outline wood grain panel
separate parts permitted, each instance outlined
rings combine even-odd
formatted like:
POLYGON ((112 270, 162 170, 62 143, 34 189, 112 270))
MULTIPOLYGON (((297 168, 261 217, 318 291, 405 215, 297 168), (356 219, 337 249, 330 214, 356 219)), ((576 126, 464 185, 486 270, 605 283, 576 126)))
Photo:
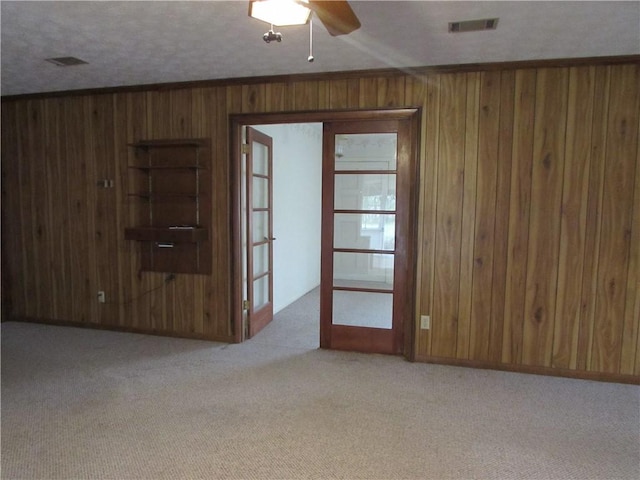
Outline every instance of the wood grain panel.
POLYGON ((29 129, 29 136, 31 140, 28 147, 31 164, 29 171, 30 177, 29 183, 32 189, 30 214, 31 226, 31 237, 33 248, 29 256, 34 263, 35 273, 32 278, 32 289, 31 302, 33 303, 34 313, 37 317, 48 317, 53 313, 47 307, 51 300, 49 288, 52 284, 50 273, 50 261, 48 249, 48 238, 51 233, 47 231, 46 206, 46 175, 47 163, 41 161, 45 156, 45 116, 43 100, 33 100, 28 103, 29 129), (38 268, 42 265, 48 267, 43 271, 38 273, 38 268))
POLYGON ((529 236, 531 195, 531 176, 533 161, 533 154, 536 84, 536 70, 518 70, 515 75, 514 122, 509 209, 509 228, 507 242, 506 286, 505 295, 502 359, 503 363, 518 364, 522 362, 524 315, 529 236))
POLYGON ((265 111, 266 105, 266 88, 264 84, 251 84, 241 86, 242 96, 242 113, 262 112, 265 111))
POLYGON ((379 79, 377 86, 377 103, 376 107, 381 108, 391 108, 404 106, 405 77, 401 76, 397 77, 390 77, 379 79))
POLYGON ((551 361, 558 262, 558 244, 557 237, 560 227, 560 219, 563 171, 564 165, 564 141, 566 124, 567 82, 567 69, 542 69, 537 71, 537 84, 534 135, 528 260, 526 282, 523 363, 530 365, 549 366, 551 361))
POLYGON ((457 335, 456 358, 469 359, 469 354, 471 331, 471 312, 474 258, 477 186, 479 121, 480 111, 480 92, 482 85, 480 72, 467 73, 467 101, 466 99, 464 186, 462 214, 462 226, 460 280, 460 291, 464 292, 459 297, 459 314, 457 335))
POLYGON ((358 107, 362 109, 372 108, 376 108, 378 105, 378 88, 379 86, 377 78, 364 78, 360 79, 359 86, 359 94, 358 107))
POLYGON ((278 112, 292 110, 294 107, 294 97, 289 92, 291 86, 284 83, 271 83, 266 86, 265 98, 266 106, 266 111, 274 112, 278 112))
POLYGON ((89 120, 88 157, 93 167, 89 173, 88 192, 90 204, 95 205, 94 212, 95 222, 91 241, 95 242, 95 257, 87 266, 94 271, 96 284, 93 302, 98 310, 97 323, 104 324, 117 323, 119 310, 117 300, 118 270, 118 262, 113 260, 118 257, 117 245, 118 227, 116 216, 117 204, 116 192, 114 188, 97 188, 98 180, 113 180, 115 175, 114 155, 114 111, 112 96, 95 96, 89 106, 89 120), (97 304, 97 290, 105 291, 107 303, 97 304))
POLYGON ((508 71, 501 73, 500 115, 500 126, 498 154, 496 204, 495 215, 493 265, 491 311, 491 317, 489 339, 489 361, 499 363, 502 355, 506 290, 506 271, 508 256, 509 216, 510 212, 509 205, 511 182, 511 173, 513 138, 513 130, 515 86, 515 72, 508 71))
POLYGON ((580 321, 577 351, 576 369, 587 370, 591 362, 594 328, 596 298, 598 282, 598 255, 601 235, 602 221, 602 199, 606 161, 607 122, 610 91, 610 67, 596 67, 595 79, 593 124, 591 134, 591 166, 589 174, 589 190, 586 209, 587 213, 585 231, 580 321))
POLYGON ((61 207, 68 205, 68 177, 65 159, 62 154, 64 142, 63 118, 64 110, 63 101, 59 99, 51 99, 48 111, 47 130, 48 155, 50 189, 50 196, 47 201, 49 205, 49 225, 51 229, 52 246, 52 257, 57 264, 53 272, 53 299, 54 319, 67 319, 71 317, 71 306, 67 300, 70 296, 70 277, 69 258, 72 253, 70 249, 72 241, 69 235, 69 227, 68 208, 61 207))
POLYGON ((501 72, 483 72, 481 76, 480 107, 478 130, 478 151, 475 208, 475 238, 473 248, 473 276, 471 296, 471 314, 470 353, 472 359, 487 360, 489 356, 489 347, 493 268, 493 258, 497 180, 500 116, 500 98, 501 72))
POLYGON ((562 368, 576 368, 578 336, 580 321, 580 304, 585 243, 585 235, 589 181, 591 137, 595 80, 595 68, 591 67, 570 68, 569 79, 567 125, 561 221, 559 263, 557 300, 555 317, 560 321, 555 322, 552 366, 562 368))
POLYGON ((632 203, 633 212, 630 243, 630 253, 626 295, 625 320, 620 368, 620 374, 631 375, 638 374, 637 366, 640 360, 637 350, 640 334, 640 120, 638 126, 637 141, 636 174, 634 190, 634 199, 632 203))
MULTIPOLYGON (((208 334, 220 337, 232 335, 231 311, 231 262, 232 254, 230 242, 230 227, 231 223, 230 200, 231 195, 229 177, 230 179, 228 140, 215 142, 212 170, 212 177, 214 181, 212 204, 218 207, 213 209, 213 224, 218 233, 213 241, 214 255, 214 274, 211 283, 205 293, 208 300, 205 315, 205 330, 208 334)), ((214 138, 221 139, 229 139, 228 115, 234 112, 235 102, 233 96, 234 90, 218 90, 215 111, 214 138)))
POLYGON ((295 82, 293 85, 294 97, 294 110, 314 110, 318 108, 318 82, 312 81, 310 82, 295 82))
MULTIPOLYGON (((422 121, 424 140, 420 145, 421 164, 420 168, 421 182, 419 217, 419 221, 422 228, 418 234, 419 238, 418 252, 419 256, 417 303, 419 307, 418 314, 432 315, 433 302, 432 295, 434 282, 436 197, 437 193, 438 124, 440 116, 440 75, 429 79, 422 77, 413 77, 412 81, 407 83, 411 87, 412 97, 406 101, 417 105, 423 102, 422 121)), ((431 330, 424 330, 419 328, 419 318, 416 318, 416 351, 430 356, 431 350, 431 330)))
POLYGON ((75 254, 70 256, 70 285, 72 310, 71 315, 71 321, 82 323, 89 323, 93 320, 90 305, 95 299, 92 287, 95 283, 90 277, 90 272, 86 267, 87 256, 91 255, 88 231, 92 223, 89 219, 89 208, 94 207, 88 204, 87 185, 86 144, 84 106, 84 97, 74 97, 65 102, 65 116, 64 120, 66 141, 64 154, 67 161, 67 169, 69 193, 68 198, 69 236, 73 241, 73 249, 75 254))
POLYGON ((27 243, 23 240, 21 224, 21 188, 15 188, 16 184, 20 185, 20 160, 19 139, 20 133, 17 112, 19 104, 13 103, 3 104, 1 114, 2 126, 0 133, 2 140, 2 161, 0 165, 2 182, 2 207, 1 211, 2 231, 2 320, 8 320, 17 312, 24 313, 26 306, 24 278, 26 272, 26 268, 23 263, 22 247, 27 243))
POLYGON ((451 74, 441 76, 440 91, 440 120, 438 146, 437 199, 435 254, 435 276, 432 330, 432 356, 455 357, 456 348, 458 319, 458 298, 459 290, 462 208, 464 188, 464 125, 466 114, 466 76, 462 74, 451 74))
POLYGON ((326 80, 318 80, 318 109, 322 111, 330 109, 331 96, 330 87, 330 81, 326 80))
MULTIPOLYGON (((118 94, 113 96, 113 112, 114 174, 114 192, 116 199, 116 209, 115 216, 118 230, 122 225, 134 225, 134 216, 130 217, 130 209, 128 195, 129 191, 128 187, 129 175, 128 167, 129 161, 129 149, 128 144, 132 143, 128 136, 128 96, 124 94, 118 94)), ((128 323, 132 326, 134 322, 130 303, 125 303, 125 292, 129 295, 134 289, 131 272, 131 263, 134 263, 137 255, 137 250, 133 248, 135 242, 126 241, 116 230, 117 268, 117 289, 114 293, 113 299, 117 304, 118 308, 117 325, 121 327, 128 323)))
POLYGON ((637 161, 634 157, 637 153, 638 127, 638 111, 640 111, 640 70, 637 65, 612 66, 606 153, 607 167, 604 179, 602 233, 599 256, 598 277, 598 285, 594 331, 593 354, 590 369, 603 372, 618 373, 620 368, 622 341, 622 335, 624 328, 626 284, 628 276, 630 247, 633 191, 637 161))
POLYGON ((329 89, 330 95, 330 102, 329 107, 336 110, 343 109, 357 108, 359 103, 360 89, 360 82, 356 79, 346 79, 342 80, 334 80, 330 81, 329 89))

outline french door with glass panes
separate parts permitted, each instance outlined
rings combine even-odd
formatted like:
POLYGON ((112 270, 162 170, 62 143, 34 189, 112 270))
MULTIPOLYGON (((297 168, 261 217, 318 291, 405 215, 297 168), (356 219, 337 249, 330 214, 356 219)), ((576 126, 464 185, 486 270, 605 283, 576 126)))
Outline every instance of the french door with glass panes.
POLYGON ((253 128, 247 127, 247 137, 248 150, 246 156, 246 188, 247 276, 247 319, 248 323, 247 334, 249 338, 253 337, 273 319, 273 243, 274 239, 273 234, 273 176, 272 155, 273 143, 272 138, 253 128))
POLYGON ((321 348, 327 348, 392 354, 403 353, 404 325, 412 314, 412 250, 413 226, 411 221, 412 183, 415 179, 415 162, 411 156, 411 121, 403 119, 324 123, 323 144, 323 189, 321 295, 321 348))

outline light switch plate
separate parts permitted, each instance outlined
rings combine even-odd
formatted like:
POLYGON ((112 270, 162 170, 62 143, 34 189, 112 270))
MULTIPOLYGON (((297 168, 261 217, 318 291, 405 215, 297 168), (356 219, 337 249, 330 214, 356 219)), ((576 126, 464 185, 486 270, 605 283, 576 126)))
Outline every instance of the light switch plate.
POLYGON ((425 329, 426 330, 430 329, 430 316, 428 315, 422 315, 421 318, 421 329, 425 329))

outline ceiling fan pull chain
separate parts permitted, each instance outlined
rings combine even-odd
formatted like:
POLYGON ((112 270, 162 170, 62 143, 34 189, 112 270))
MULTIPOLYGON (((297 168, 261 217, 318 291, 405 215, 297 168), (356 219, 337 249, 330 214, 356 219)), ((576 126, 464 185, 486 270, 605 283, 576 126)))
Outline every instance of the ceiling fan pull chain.
POLYGON ((309 19, 309 53, 308 62, 311 62, 310 63, 314 61, 313 52, 313 45, 312 24, 312 15, 309 19))

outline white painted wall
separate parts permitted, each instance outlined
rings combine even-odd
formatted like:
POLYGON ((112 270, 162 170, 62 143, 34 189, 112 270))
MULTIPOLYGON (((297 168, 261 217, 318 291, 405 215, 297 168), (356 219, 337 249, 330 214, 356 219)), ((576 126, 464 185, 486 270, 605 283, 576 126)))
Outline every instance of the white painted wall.
POLYGON ((274 313, 281 310, 318 285, 320 281, 321 215, 322 143, 322 123, 315 124, 290 124, 253 126, 258 130, 273 138, 273 159, 274 207, 273 220, 275 241, 274 246, 274 313))

